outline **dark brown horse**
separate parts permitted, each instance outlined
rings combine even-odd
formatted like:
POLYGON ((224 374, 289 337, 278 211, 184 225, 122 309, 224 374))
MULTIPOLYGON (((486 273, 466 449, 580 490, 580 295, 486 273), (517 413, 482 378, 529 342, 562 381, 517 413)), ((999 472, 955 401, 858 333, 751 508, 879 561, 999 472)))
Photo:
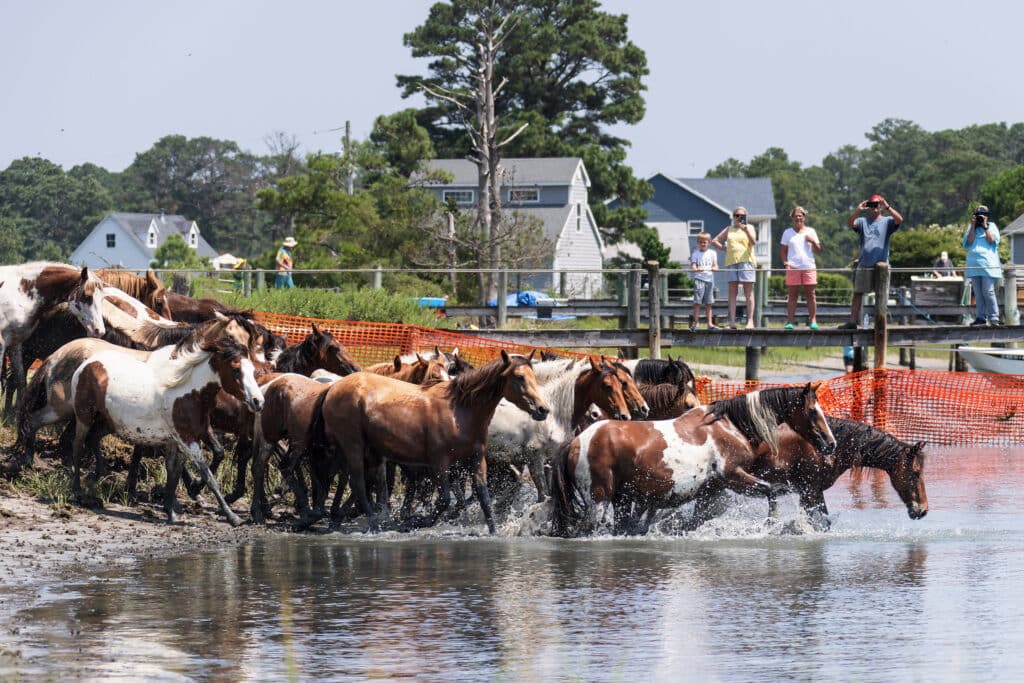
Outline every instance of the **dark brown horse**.
POLYGON ((643 532, 655 509, 682 505, 706 490, 724 487, 740 492, 759 492, 766 496, 772 489, 769 483, 753 475, 749 469, 757 459, 757 449, 765 442, 775 449, 775 428, 784 421, 821 450, 834 449, 835 441, 817 399, 815 385, 809 384, 804 387, 761 390, 692 410, 677 419, 648 422, 601 422, 591 426, 561 450, 553 465, 552 492, 554 503, 552 533, 567 536, 591 533, 596 525, 596 506, 614 507, 616 533, 643 532))
POLYGON ((313 322, 310 333, 301 342, 285 348, 273 361, 276 372, 293 373, 309 376, 314 370, 323 369, 341 376, 347 375, 362 369, 354 358, 332 335, 329 331, 323 331, 313 322))
POLYGON ((631 371, 641 394, 649 406, 650 412, 646 419, 653 420, 674 418, 701 404, 696 393, 696 382, 694 374, 689 366, 679 358, 673 359, 670 354, 666 360, 658 359, 644 359, 623 362, 631 371))
POLYGON ((829 528, 828 511, 823 494, 845 471, 855 467, 877 468, 888 473, 892 485, 905 505, 910 519, 921 519, 929 511, 924 479, 924 442, 906 443, 881 430, 859 422, 829 417, 828 421, 836 440, 836 448, 832 457, 823 457, 815 447, 786 425, 780 425, 777 438, 778 447, 774 452, 764 444, 758 449, 758 459, 751 465, 751 474, 774 485, 769 500, 770 515, 775 517, 775 494, 791 491, 798 493, 801 507, 817 529, 822 530, 829 528))
POLYGON ((495 529, 487 487, 485 454, 488 425, 500 400, 504 398, 539 420, 546 419, 550 409, 539 392, 531 363, 532 357, 512 356, 503 351, 499 359, 447 382, 421 387, 365 372, 353 374, 329 385, 318 420, 319 437, 349 473, 349 481, 362 510, 370 519, 371 528, 378 526, 365 487, 365 473, 388 460, 411 466, 428 467, 438 479, 442 491, 430 522, 435 524, 450 504, 449 468, 461 463, 475 470, 474 487, 491 533, 495 529))
POLYGON ((200 323, 214 318, 215 314, 219 313, 226 316, 242 315, 252 317, 251 312, 232 308, 214 299, 204 298, 198 299, 167 290, 162 297, 161 306, 156 309, 160 314, 172 320, 193 323, 200 323))

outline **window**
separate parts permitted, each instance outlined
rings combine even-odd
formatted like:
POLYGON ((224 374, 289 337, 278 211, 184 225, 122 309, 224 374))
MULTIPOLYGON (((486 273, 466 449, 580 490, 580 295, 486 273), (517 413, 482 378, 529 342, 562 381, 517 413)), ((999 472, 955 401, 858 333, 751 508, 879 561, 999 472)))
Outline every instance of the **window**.
POLYGON ((189 234, 189 245, 193 247, 197 247, 197 241, 198 235, 197 231, 193 229, 189 234))
POLYGON ((450 199, 457 204, 473 204, 475 194, 473 190, 444 190, 442 196, 443 201, 447 202, 450 199))
POLYGON ((114 248, 116 245, 116 234, 112 233, 108 233, 105 235, 106 239, 106 244, 107 248, 114 248))
POLYGON ((576 232, 581 232, 582 226, 582 204, 577 202, 576 207, 576 232))
POLYGON ((704 231, 704 220, 689 220, 688 223, 689 236, 695 236, 699 233, 704 231))
POLYGON ((151 227, 148 232, 147 239, 147 246, 154 249, 157 245, 157 234, 155 229, 151 227))
POLYGON ((539 202, 539 189, 535 188, 528 189, 510 189, 508 192, 508 201, 512 203, 539 202))

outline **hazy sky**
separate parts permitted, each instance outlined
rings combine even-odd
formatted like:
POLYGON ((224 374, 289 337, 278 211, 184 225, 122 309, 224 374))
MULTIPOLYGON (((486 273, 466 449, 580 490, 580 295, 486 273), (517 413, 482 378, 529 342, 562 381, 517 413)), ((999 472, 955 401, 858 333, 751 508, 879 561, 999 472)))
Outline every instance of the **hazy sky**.
MULTIPOLYGON (((88 161, 119 172, 164 135, 207 136, 235 141, 251 153, 266 154, 265 137, 277 130, 297 136, 305 151, 337 149, 344 121, 351 120, 354 137, 365 138, 375 117, 411 105, 400 98, 394 79, 396 73, 425 73, 426 60, 413 60, 401 37, 425 20, 430 0, 323 1, 125 0, 0 0, 0 82, 3 94, 0 169, 22 156, 41 156, 67 168, 88 161)), ((730 156, 745 161, 774 145, 808 166, 844 144, 866 145, 864 134, 886 117, 907 118, 932 131, 978 123, 1024 121, 1024 58, 1019 45, 1024 3, 1008 0, 853 1, 768 1, 666 2, 605 0, 604 10, 628 14, 630 38, 648 54, 647 115, 640 124, 617 131, 633 142, 628 161, 642 177, 659 170, 678 176, 699 176, 730 156)))

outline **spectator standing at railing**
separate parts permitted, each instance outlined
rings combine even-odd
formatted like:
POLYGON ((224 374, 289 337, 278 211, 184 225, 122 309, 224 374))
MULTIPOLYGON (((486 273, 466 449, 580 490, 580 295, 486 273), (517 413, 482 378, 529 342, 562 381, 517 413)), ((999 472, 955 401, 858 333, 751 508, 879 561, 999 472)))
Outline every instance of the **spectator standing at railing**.
POLYGON ((690 329, 695 330, 699 323, 701 306, 705 306, 708 330, 719 329, 714 325, 712 306, 714 302, 714 290, 713 273, 718 270, 717 253, 709 248, 710 244, 710 233, 702 232, 696 236, 697 248, 690 256, 691 274, 694 286, 693 312, 690 329))
POLYGON ((934 262, 932 274, 936 277, 957 277, 957 274, 951 259, 949 257, 947 251, 942 251, 939 258, 934 262))
POLYGON ((282 245, 278 251, 276 257, 277 272, 275 276, 275 288, 293 288, 294 284, 292 276, 293 264, 293 259, 291 249, 297 245, 297 242, 293 236, 287 236, 282 245))
POLYGON ((756 260, 754 254, 754 247, 756 243, 756 236, 753 226, 747 223, 747 210, 739 205, 733 211, 733 223, 721 231, 710 243, 717 248, 726 250, 725 267, 727 272, 728 292, 729 329, 736 329, 736 309, 739 287, 742 283, 746 303, 747 317, 746 328, 755 328, 753 287, 754 288, 756 260))
POLYGON ((785 277, 788 295, 786 329, 794 329, 796 307, 800 289, 803 288, 808 314, 808 327, 814 331, 819 327, 816 320, 816 289, 817 279, 815 254, 822 252, 822 244, 814 228, 806 226, 806 210, 801 206, 795 206, 790 215, 794 226, 785 230, 780 241, 780 256, 786 270, 785 277))
POLYGON ((998 305, 995 292, 995 281, 1002 278, 1002 273, 998 250, 1000 235, 996 224, 988 219, 989 213, 988 206, 980 205, 975 211, 963 239, 963 246, 967 249, 965 277, 970 279, 976 302, 976 317, 970 326, 1000 325, 998 305))
POLYGON ((863 297, 865 293, 874 291, 876 286, 877 272, 876 265, 888 262, 891 235, 902 225, 903 218, 880 194, 874 194, 868 200, 862 201, 847 219, 847 226, 858 233, 860 240, 860 252, 854 271, 854 286, 851 307, 851 321, 839 326, 839 329, 857 329, 861 317, 863 297), (867 216, 859 215, 865 211, 869 212, 867 216), (889 215, 883 216, 886 211, 889 215))

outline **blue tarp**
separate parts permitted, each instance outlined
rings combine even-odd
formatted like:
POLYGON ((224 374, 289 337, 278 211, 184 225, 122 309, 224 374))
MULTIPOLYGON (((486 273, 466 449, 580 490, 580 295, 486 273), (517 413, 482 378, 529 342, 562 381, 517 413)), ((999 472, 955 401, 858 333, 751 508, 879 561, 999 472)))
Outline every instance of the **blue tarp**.
MULTIPOLYGON (((555 302, 545 293, 531 290, 527 290, 507 295, 506 300, 506 305, 511 307, 516 306, 554 306, 555 302)), ((493 306, 497 305, 497 299, 492 299, 488 301, 488 305, 493 306)))

